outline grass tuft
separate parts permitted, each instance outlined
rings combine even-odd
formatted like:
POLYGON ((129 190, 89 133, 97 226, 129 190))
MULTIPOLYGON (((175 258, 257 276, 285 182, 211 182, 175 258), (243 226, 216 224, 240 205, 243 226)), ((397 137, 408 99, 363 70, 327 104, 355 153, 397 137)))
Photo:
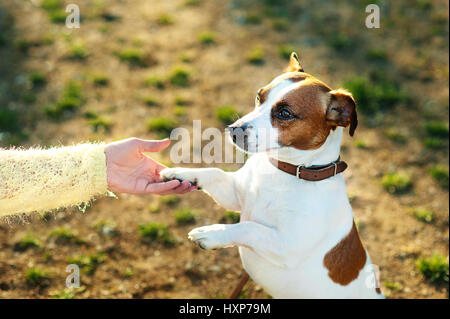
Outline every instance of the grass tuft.
POLYGON ((447 167, 439 166, 434 166, 429 169, 429 172, 431 176, 442 188, 447 189, 449 188, 449 170, 447 167))
POLYGON ((173 16, 167 13, 164 13, 159 16, 156 21, 159 25, 170 25, 174 23, 174 19, 173 16))
POLYGON ((364 77, 357 76, 352 78, 351 78, 344 83, 344 87, 352 93, 358 106, 358 109, 365 113, 370 115, 383 110, 391 108, 398 104, 407 100, 406 95, 394 84, 385 80, 375 81, 371 81, 364 77))
POLYGON ((90 54, 88 49, 87 48, 84 43, 80 42, 78 42, 71 45, 68 51, 68 56, 70 59, 77 60, 82 60, 86 59, 89 55, 90 54))
POLYGON ((212 44, 216 43, 216 35, 214 32, 208 31, 203 31, 205 32, 201 32, 198 36, 200 43, 205 44, 212 44))
POLYGON ((109 84, 109 80, 108 76, 107 76, 103 74, 94 74, 92 77, 92 83, 96 86, 101 87, 106 86, 109 84))
POLYGON ((32 268, 28 268, 25 274, 26 283, 31 286, 36 287, 45 287, 49 285, 51 279, 50 272, 44 269, 35 267, 30 267, 32 268))
POLYGON ((144 83, 146 86, 158 88, 159 89, 163 89, 165 86, 164 80, 160 77, 156 75, 154 75, 147 77, 144 81, 144 83))
POLYGON ((24 236, 14 245, 14 250, 19 251, 24 251, 30 248, 39 248, 41 247, 41 243, 39 239, 38 238, 28 234, 24 236))
POLYGON ((156 223, 150 222, 152 223, 148 223, 139 225, 140 236, 145 240, 147 240, 151 242, 155 242, 160 243, 167 245, 172 245, 175 241, 172 236, 171 236, 167 225, 163 224, 156 223))
POLYGON ((161 133, 166 135, 170 135, 171 131, 175 128, 177 127, 178 123, 177 121, 171 118, 163 117, 156 117, 148 121, 147 125, 149 130, 155 132, 161 133))
POLYGON ((144 51, 140 49, 130 48, 125 48, 116 52, 116 56, 123 62, 126 62, 133 66, 145 67, 149 65, 148 61, 149 59, 149 55, 147 55, 144 51))
POLYGON ((169 76, 169 80, 172 85, 181 87, 185 87, 189 86, 190 79, 191 75, 190 71, 182 67, 175 67, 169 76))
POLYGON ((46 78, 45 74, 39 71, 34 72, 30 73, 29 78, 29 82, 31 83, 32 87, 35 87, 45 85, 47 81, 46 78))
POLYGON ((434 217, 434 213, 431 211, 425 208, 415 208, 417 209, 412 209, 410 210, 414 217, 419 220, 426 223, 430 223, 433 221, 434 217))
POLYGON ((438 254, 434 254, 431 258, 422 258, 417 261, 416 265, 419 271, 428 279, 435 283, 449 283, 449 264, 448 257, 446 258, 438 254))
POLYGON ((64 115, 73 113, 79 109, 84 103, 84 99, 82 93, 82 88, 80 84, 72 81, 67 84, 64 89, 61 96, 60 100, 54 104, 46 107, 45 111, 48 116, 54 119, 59 119, 64 115))
POLYGON ((411 179, 408 175, 397 173, 389 173, 385 175, 384 175, 381 182, 382 183, 382 187, 388 192, 392 194, 400 194, 408 192, 412 187, 412 183, 411 179))
POLYGON ((256 65, 260 65, 264 64, 265 61, 264 56, 264 50, 260 47, 254 47, 247 55, 247 61, 252 64, 256 65))
POLYGON ((181 208, 176 211, 174 216, 177 224, 180 225, 184 225, 195 224, 196 218, 195 219, 195 214, 188 208, 181 208))
POLYGON ((77 245, 86 243, 86 241, 80 238, 74 233, 67 229, 63 227, 55 229, 49 233, 49 238, 54 240, 58 244, 75 244, 77 245))
POLYGON ((217 108, 216 111, 216 115, 217 119, 223 123, 224 125, 228 125, 231 124, 239 118, 239 114, 235 108, 236 107, 229 105, 225 105, 227 106, 222 106, 217 108))
POLYGON ((224 213, 224 217, 223 219, 227 222, 234 223, 238 223, 240 220, 240 214, 236 212, 232 211, 227 211, 224 213))
POLYGON ((104 236, 113 237, 117 235, 118 233, 117 228, 117 224, 116 226, 115 222, 104 220, 98 220, 94 225, 94 227, 99 234, 104 236))
POLYGON ((67 259, 67 262, 71 264, 77 264, 83 272, 89 275, 92 275, 96 270, 98 266, 106 261, 106 256, 102 253, 94 253, 94 254, 75 256, 71 257, 67 259))

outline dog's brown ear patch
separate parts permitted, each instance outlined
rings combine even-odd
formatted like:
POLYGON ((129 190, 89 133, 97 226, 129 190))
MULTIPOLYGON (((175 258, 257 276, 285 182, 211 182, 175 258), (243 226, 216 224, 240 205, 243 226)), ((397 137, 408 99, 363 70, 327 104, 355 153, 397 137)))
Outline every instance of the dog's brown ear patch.
POLYGON ((354 222, 350 233, 345 237, 325 255, 323 262, 324 266, 329 270, 328 275, 334 282, 344 286, 347 285, 358 277, 360 271, 364 266, 366 262, 366 253, 359 236, 354 222))
POLYGON ((287 67, 286 72, 304 72, 304 70, 300 63, 297 53, 293 52, 292 51, 290 58, 289 66, 287 67))
POLYGON ((327 109, 326 116, 326 120, 333 126, 341 126, 346 127, 350 124, 350 130, 349 132, 350 136, 353 136, 357 126, 358 122, 357 118, 356 105, 355 101, 351 93, 343 89, 337 89, 339 90, 330 91, 329 93, 331 96, 327 109))

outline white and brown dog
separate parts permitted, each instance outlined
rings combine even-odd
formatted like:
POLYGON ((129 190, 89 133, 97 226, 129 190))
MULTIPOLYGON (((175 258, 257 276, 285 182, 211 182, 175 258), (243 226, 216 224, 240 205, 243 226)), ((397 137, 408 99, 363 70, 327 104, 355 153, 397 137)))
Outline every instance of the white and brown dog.
POLYGON ((251 156, 243 167, 235 172, 225 172, 216 168, 167 168, 160 173, 167 179, 177 179, 195 182, 221 205, 227 209, 241 212, 241 221, 236 224, 219 224, 196 228, 189 233, 189 238, 205 249, 213 249, 238 246, 243 265, 249 276, 275 298, 383 298, 376 279, 375 268, 361 242, 354 223, 352 209, 347 197, 344 179, 340 173, 347 167, 339 158, 343 127, 350 126, 350 135, 353 135, 357 122, 355 101, 350 93, 344 90, 331 90, 327 85, 302 70, 297 55, 292 53, 288 70, 258 92, 255 109, 230 126, 234 142, 239 147, 255 155, 251 156))

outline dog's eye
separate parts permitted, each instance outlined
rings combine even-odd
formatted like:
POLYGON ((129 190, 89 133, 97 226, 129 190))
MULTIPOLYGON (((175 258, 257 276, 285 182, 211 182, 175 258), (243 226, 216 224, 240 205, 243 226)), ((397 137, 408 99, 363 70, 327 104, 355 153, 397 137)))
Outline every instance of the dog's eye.
POLYGON ((258 94, 255 99, 255 104, 258 105, 260 104, 260 97, 258 94))
POLYGON ((284 108, 280 110, 279 110, 277 114, 277 116, 279 119, 286 120, 294 118, 294 116, 288 109, 284 108))

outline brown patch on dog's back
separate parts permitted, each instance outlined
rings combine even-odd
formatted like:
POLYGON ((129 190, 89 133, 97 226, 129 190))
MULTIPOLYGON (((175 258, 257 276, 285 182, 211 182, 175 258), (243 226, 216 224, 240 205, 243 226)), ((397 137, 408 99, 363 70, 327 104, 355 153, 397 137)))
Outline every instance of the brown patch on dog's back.
POLYGON ((366 252, 363 246, 356 228, 354 222, 350 233, 344 238, 326 254, 323 261, 324 265, 328 270, 328 275, 334 282, 344 286, 347 285, 358 277, 360 271, 364 266, 366 262, 366 252))

